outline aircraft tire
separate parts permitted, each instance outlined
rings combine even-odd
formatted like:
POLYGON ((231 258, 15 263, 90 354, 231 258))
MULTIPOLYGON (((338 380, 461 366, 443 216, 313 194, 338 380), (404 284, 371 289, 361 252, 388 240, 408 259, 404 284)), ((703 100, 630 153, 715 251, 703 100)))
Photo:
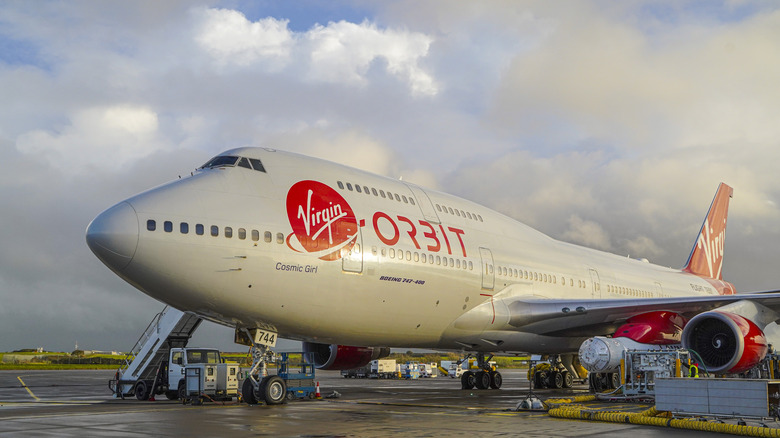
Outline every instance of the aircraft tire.
POLYGON ((250 405, 258 404, 258 401, 254 391, 254 386, 251 380, 248 378, 243 381, 242 387, 242 397, 243 401, 250 405))
POLYGON ((495 389, 499 389, 501 388, 503 379, 501 373, 496 371, 492 371, 491 373, 490 371, 490 388, 495 389))
POLYGON ((552 371, 549 376, 549 388, 559 389, 563 388, 564 381, 562 373, 558 371, 552 371))
POLYGON ((476 388, 482 390, 486 389, 490 389, 490 376, 488 372, 482 371, 478 371, 475 375, 475 384, 476 388))
POLYGON ((540 389, 547 388, 548 378, 548 373, 545 371, 539 371, 535 374, 534 379, 534 387, 538 389, 540 389))
POLYGON ((260 394, 267 405, 278 405, 284 403, 286 400, 287 389, 284 380, 278 376, 267 376, 260 382, 260 394))
POLYGON ((473 372, 467 371, 461 375, 461 379, 462 389, 467 390, 473 389, 476 384, 476 378, 473 372))
POLYGON ((610 377, 609 384, 610 382, 610 387, 614 389, 620 387, 621 383, 620 380, 620 374, 618 373, 610 373, 610 377))
POLYGON ((165 395, 168 400, 177 400, 179 397, 178 391, 174 391, 168 390, 169 391, 165 391, 165 395))
POLYGON ((573 381, 574 379, 572 374, 568 371, 565 371, 562 373, 563 377, 563 382, 564 388, 570 388, 572 387, 574 382, 573 381))

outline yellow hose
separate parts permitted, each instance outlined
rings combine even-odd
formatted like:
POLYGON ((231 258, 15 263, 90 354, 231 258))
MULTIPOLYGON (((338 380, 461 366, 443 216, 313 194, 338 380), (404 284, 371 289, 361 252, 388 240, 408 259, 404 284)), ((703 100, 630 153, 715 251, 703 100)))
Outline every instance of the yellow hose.
POLYGON ((748 426, 701 421, 694 419, 681 419, 667 418, 656 416, 666 414, 666 412, 659 411, 654 407, 639 413, 633 412, 597 411, 587 410, 581 406, 564 406, 551 409, 547 412, 551 417, 619 423, 625 423, 691 430, 725 433, 744 436, 761 437, 780 437, 780 429, 764 427, 748 426))

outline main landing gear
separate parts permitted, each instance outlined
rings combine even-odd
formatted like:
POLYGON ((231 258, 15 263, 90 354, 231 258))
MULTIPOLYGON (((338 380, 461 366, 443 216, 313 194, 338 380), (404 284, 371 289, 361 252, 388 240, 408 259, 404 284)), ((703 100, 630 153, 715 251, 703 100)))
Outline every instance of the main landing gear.
POLYGON ((253 363, 243 383, 241 392, 243 401, 251 405, 261 403, 276 405, 285 403, 287 399, 287 389, 285 381, 281 377, 274 375, 268 375, 267 368, 267 363, 276 361, 276 355, 271 349, 276 344, 276 334, 265 330, 254 329, 252 330, 244 330, 248 338, 252 340, 252 351, 253 363))
POLYGON ((536 363, 529 368, 528 375, 528 379, 533 382, 533 387, 538 389, 547 388, 557 389, 566 388, 571 388, 576 378, 581 379, 581 374, 577 372, 579 365, 574 363, 573 355, 553 355, 546 361, 531 361, 536 363))
MULTIPOLYGON (((479 371, 474 372, 469 370, 465 371, 461 376, 462 389, 472 389, 476 387, 478 389, 500 389, 502 382, 502 378, 501 374, 488 364, 493 357, 492 353, 486 360, 484 353, 478 353, 476 357, 479 371)), ((463 360, 467 362, 468 357, 463 360)))

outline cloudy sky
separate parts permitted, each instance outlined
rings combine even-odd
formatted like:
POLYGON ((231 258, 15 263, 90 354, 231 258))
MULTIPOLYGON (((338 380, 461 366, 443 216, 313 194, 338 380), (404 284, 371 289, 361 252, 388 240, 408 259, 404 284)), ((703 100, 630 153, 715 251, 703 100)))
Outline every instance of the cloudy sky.
MULTIPOLYGON (((773 1, 479 1, 233 1, 215 2, 23 1, 0 2, 0 351, 39 346, 70 352, 77 341, 81 348, 128 349, 161 305, 115 277, 91 254, 84 241, 85 227, 96 214, 126 197, 189 172, 222 150, 245 145, 263 145, 318 156, 466 197, 509 215, 559 239, 675 267, 683 266, 719 181, 734 186, 723 276, 743 291, 780 288, 780 171, 780 4, 773 1)), ((212 325, 200 330, 197 342, 233 348, 231 332, 212 325)))

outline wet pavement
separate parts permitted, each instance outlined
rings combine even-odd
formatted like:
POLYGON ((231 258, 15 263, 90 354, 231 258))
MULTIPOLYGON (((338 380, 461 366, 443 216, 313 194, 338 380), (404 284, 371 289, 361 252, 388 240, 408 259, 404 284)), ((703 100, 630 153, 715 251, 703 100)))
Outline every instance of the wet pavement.
MULTIPOLYGON (((339 372, 321 371, 316 374, 324 397, 338 391, 342 396, 337 399, 295 401, 281 406, 247 405, 235 402, 207 403, 201 406, 184 405, 161 397, 158 401, 114 400, 106 384, 114 370, 70 370, 66 371, 0 371, 0 436, 34 436, 81 437, 86 436, 127 437, 160 436, 164 437, 281 436, 319 437, 338 436, 353 437, 376 436, 420 437, 461 436, 477 437, 488 436, 572 437, 594 436, 609 437, 713 436, 712 434, 643 426, 558 419, 536 412, 514 412, 515 405, 528 394, 528 382, 522 370, 503 370, 504 383, 501 390, 460 390, 460 381, 446 377, 411 380, 344 379, 339 372)), ((569 390, 538 390, 540 398, 567 397, 587 394, 587 387, 581 385, 569 390)), ((634 403, 611 403, 609 409, 638 411, 650 406, 634 403)))

